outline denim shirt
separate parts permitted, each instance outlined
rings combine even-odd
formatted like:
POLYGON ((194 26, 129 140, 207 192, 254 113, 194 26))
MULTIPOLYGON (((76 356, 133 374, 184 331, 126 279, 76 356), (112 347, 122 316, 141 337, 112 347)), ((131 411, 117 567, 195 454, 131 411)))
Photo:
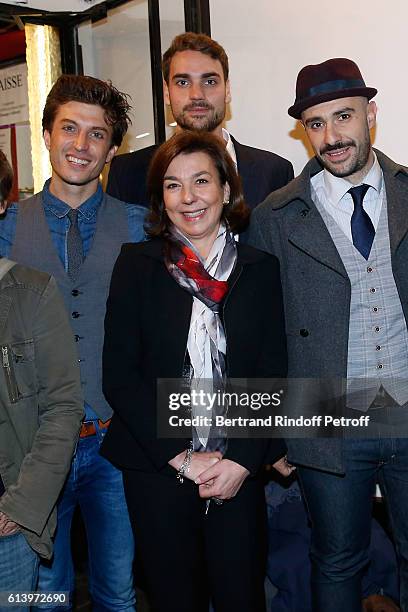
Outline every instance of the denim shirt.
MULTIPOLYGON (((50 231, 52 240, 65 271, 68 271, 67 244, 67 235, 70 225, 68 213, 71 209, 70 206, 52 194, 49 189, 50 179, 45 182, 42 194, 45 215, 50 231)), ((96 192, 78 207, 78 226, 82 240, 84 256, 86 257, 90 250, 97 223, 97 214, 103 198, 103 190, 99 183, 96 192)), ((18 204, 12 203, 5 214, 0 216, 0 256, 9 257, 11 252, 16 228, 18 209, 18 204)), ((129 241, 134 242, 139 242, 145 239, 143 226, 147 208, 137 205, 124 203, 127 213, 129 233, 129 241)), ((85 403, 85 420, 96 420, 97 416, 90 406, 85 403)))

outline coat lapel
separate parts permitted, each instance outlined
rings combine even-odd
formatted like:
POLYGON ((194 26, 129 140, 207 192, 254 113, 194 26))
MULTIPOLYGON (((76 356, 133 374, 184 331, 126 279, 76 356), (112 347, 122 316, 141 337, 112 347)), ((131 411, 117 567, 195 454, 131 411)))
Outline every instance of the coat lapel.
POLYGON ((312 159, 305 167, 302 173, 287 186, 285 192, 285 200, 274 207, 281 208, 291 202, 296 201, 296 208, 288 221, 287 230, 288 241, 311 257, 348 279, 347 273, 326 225, 311 198, 310 177, 322 169, 316 160, 312 159))
POLYGON ((348 279, 347 273, 331 236, 320 214, 312 203, 312 207, 308 211, 304 210, 300 212, 300 217, 289 226, 288 239, 293 245, 302 250, 308 255, 348 279))
POLYGON ((383 172, 386 191, 389 227, 391 252, 393 255, 408 232, 408 172, 406 167, 397 164, 379 151, 375 150, 377 157, 383 172))
POLYGON ((237 167, 242 183, 245 200, 251 205, 252 202, 257 202, 259 201, 257 188, 258 184, 256 180, 254 180, 253 164, 253 160, 250 156, 245 148, 230 135, 235 150, 237 161, 237 167))
POLYGON ((158 342, 167 348, 165 353, 166 359, 159 368, 159 372, 166 372, 165 378, 174 378, 182 376, 187 344, 191 315, 193 299, 191 295, 177 283, 168 271, 163 260, 163 240, 155 238, 142 244, 144 255, 156 260, 157 264, 154 268, 151 284, 154 289, 154 298, 148 316, 153 318, 156 322, 156 329, 160 329, 161 333, 158 342), (179 342, 174 342, 174 337, 178 338, 179 342))

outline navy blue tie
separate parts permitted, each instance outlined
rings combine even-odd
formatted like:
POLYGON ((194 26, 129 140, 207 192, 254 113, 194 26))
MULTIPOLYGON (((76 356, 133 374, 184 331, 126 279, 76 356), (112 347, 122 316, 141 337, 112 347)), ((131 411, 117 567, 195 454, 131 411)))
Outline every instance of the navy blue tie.
POLYGON ((70 227, 67 234, 67 249, 68 271, 68 276, 74 283, 77 278, 84 259, 83 254, 83 246, 78 224, 78 210, 74 209, 70 209, 68 213, 68 217, 70 221, 70 227))
POLYGON ((358 249, 362 256, 367 260, 369 256, 371 248, 375 235, 375 229, 369 216, 363 207, 363 200, 369 188, 369 185, 363 184, 349 189, 354 205, 354 211, 351 218, 351 232, 354 246, 358 249))

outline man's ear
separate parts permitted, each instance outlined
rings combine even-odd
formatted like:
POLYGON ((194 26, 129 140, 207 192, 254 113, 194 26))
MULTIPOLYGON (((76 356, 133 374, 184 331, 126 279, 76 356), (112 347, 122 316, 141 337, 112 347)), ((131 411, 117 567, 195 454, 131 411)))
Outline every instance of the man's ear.
POLYGON ((226 87, 225 100, 225 104, 229 104, 231 101, 231 94, 230 83, 229 78, 226 82, 226 87))
POLYGON ((110 163, 110 162, 116 153, 118 149, 118 147, 117 145, 113 145, 110 149, 107 155, 105 163, 110 163))
POLYGON ((166 82, 163 77, 163 90, 164 100, 166 105, 170 105, 170 99, 169 90, 168 86, 166 82))
POLYGON ((371 129, 375 126, 376 122, 377 107, 376 103, 373 100, 368 103, 367 108, 367 120, 369 129, 371 129))
POLYGON ((0 201, 0 215, 1 215, 6 212, 8 204, 6 200, 2 201, 0 201))
POLYGON ((45 145, 48 151, 49 150, 51 145, 50 143, 51 137, 51 135, 49 131, 45 129, 43 132, 43 137, 45 145))

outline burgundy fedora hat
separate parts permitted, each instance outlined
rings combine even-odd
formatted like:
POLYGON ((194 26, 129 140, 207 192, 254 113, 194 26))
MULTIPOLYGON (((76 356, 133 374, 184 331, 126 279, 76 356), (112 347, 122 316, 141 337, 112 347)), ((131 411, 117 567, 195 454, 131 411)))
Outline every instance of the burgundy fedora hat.
POLYGON ((301 114, 305 109, 318 104, 340 98, 355 96, 363 96, 370 99, 376 95, 377 89, 366 86, 358 66, 351 60, 344 58, 334 58, 319 64, 305 66, 298 74, 296 86, 296 97, 295 102, 288 110, 289 115, 297 119, 301 119, 301 114))

